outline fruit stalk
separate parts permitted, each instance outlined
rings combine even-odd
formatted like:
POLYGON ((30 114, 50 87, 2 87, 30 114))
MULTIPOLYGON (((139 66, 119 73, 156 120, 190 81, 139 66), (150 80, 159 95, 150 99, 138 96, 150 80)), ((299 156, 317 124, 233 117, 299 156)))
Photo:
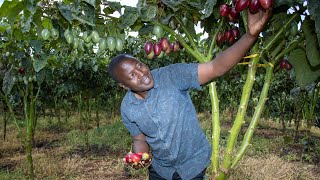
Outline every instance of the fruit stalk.
POLYGON ((273 74, 273 66, 269 65, 266 68, 265 83, 264 81, 263 89, 262 89, 258 104, 256 107, 253 117, 247 130, 245 134, 244 138, 240 147, 232 162, 231 168, 235 168, 235 167, 241 159, 246 151, 250 143, 255 129, 259 121, 264 108, 265 103, 267 100, 268 93, 270 86, 273 74))
POLYGON ((281 39, 281 36, 287 28, 288 29, 291 25, 291 23, 295 18, 299 17, 299 14, 298 13, 295 13, 287 22, 277 33, 275 36, 263 49, 264 52, 268 52, 271 48, 275 42, 277 42, 280 37, 281 39))
POLYGON ((198 48, 194 49, 191 48, 185 41, 181 36, 165 25, 161 24, 162 23, 157 24, 160 26, 166 31, 171 34, 175 36, 175 37, 187 51, 188 52, 194 57, 201 63, 203 63, 205 59, 203 55, 198 51, 198 48))
POLYGON ((211 42, 207 56, 205 61, 207 62, 211 60, 213 57, 213 53, 212 53, 214 48, 216 44, 216 41, 218 34, 222 28, 222 26, 224 22, 224 18, 223 17, 219 24, 218 28, 215 33, 211 42))
POLYGON ((218 95, 216 87, 216 82, 211 82, 209 85, 209 90, 211 102, 212 110, 212 154, 211 158, 212 166, 212 174, 215 176, 217 176, 219 168, 219 147, 220 133, 220 129, 219 110, 219 102, 218 95))

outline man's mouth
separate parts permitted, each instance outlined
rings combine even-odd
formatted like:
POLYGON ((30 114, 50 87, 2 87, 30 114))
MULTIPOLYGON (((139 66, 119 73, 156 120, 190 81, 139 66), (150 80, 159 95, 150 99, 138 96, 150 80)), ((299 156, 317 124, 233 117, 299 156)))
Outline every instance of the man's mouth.
POLYGON ((147 76, 143 76, 141 80, 143 84, 147 84, 152 80, 147 76))

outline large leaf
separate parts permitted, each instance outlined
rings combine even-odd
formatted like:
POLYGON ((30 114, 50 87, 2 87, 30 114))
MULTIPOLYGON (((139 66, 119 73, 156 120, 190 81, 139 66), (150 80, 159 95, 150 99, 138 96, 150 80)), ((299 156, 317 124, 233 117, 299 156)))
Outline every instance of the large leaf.
POLYGON ((305 20, 302 25, 302 29, 305 36, 306 42, 306 52, 309 62, 311 66, 316 66, 320 64, 320 53, 319 51, 317 38, 315 32, 315 24, 313 20, 309 19, 305 19, 305 20))
POLYGON ((46 55, 42 54, 40 58, 38 58, 34 59, 33 64, 33 66, 35 70, 37 73, 43 69, 48 63, 48 61, 47 63, 48 57, 46 55))
POLYGON ((303 88, 308 85, 317 80, 320 76, 320 68, 315 69, 310 66, 307 60, 306 54, 304 50, 300 49, 297 49, 290 52, 289 59, 290 62, 293 66, 295 71, 296 79, 297 84, 302 88, 303 88))
POLYGON ((0 22, 0 33, 2 33, 6 31, 6 29, 10 27, 10 24, 9 24, 5 22, 0 22))
POLYGON ((153 5, 149 6, 143 6, 140 10, 140 16, 142 21, 150 21, 156 17, 157 10, 157 6, 153 5))
POLYGON ((11 93, 10 92, 12 88, 14 85, 13 77, 14 77, 12 72, 12 68, 10 69, 6 72, 4 77, 3 79, 3 83, 2 88, 3 92, 7 95, 11 93))
MULTIPOLYGON (((315 30, 317 35, 318 43, 320 43, 320 1, 318 0, 309 0, 308 3, 308 7, 311 17, 314 19, 315 23, 315 30)), ((318 44, 319 46, 320 49, 320 44, 318 44)))
POLYGON ((123 27, 129 27, 134 24, 139 17, 139 13, 137 8, 128 6, 126 6, 125 9, 123 16, 122 15, 123 21, 123 27))
POLYGON ((216 5, 217 1, 218 0, 207 0, 207 1, 204 7, 205 7, 204 11, 204 15, 202 17, 203 19, 208 17, 212 14, 214 6, 216 5))
POLYGON ((68 21, 69 21, 70 24, 74 18, 73 18, 71 9, 71 5, 66 5, 62 3, 59 3, 59 4, 58 8, 62 16, 68 21))

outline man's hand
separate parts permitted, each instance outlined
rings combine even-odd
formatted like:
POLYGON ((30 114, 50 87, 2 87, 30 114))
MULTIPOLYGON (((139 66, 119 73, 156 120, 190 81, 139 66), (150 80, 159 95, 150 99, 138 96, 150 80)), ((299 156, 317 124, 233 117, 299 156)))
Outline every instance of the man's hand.
POLYGON ((147 153, 148 152, 143 152, 135 153, 129 152, 125 157, 123 160, 126 164, 131 166, 132 167, 137 170, 138 169, 148 167, 151 163, 151 154, 147 153))
POLYGON ((261 10, 257 13, 253 14, 248 10, 248 30, 249 34, 255 37, 257 37, 262 30, 265 24, 268 20, 271 14, 271 8, 265 11, 263 10, 261 10))

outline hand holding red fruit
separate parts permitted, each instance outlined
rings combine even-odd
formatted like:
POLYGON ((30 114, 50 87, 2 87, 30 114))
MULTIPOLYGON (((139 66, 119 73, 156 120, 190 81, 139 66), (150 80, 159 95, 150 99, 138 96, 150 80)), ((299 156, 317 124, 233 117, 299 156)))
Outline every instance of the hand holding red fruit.
POLYGON ((259 34, 262 30, 265 24, 268 20, 271 14, 271 9, 269 9, 265 11, 260 10, 259 12, 254 14, 249 12, 248 13, 248 31, 251 36, 258 37, 259 34))
POLYGON ((143 152, 134 153, 130 152, 127 154, 126 155, 124 159, 123 157, 123 161, 127 164, 131 166, 136 169, 138 169, 149 166, 151 163, 151 155, 149 153, 145 152, 141 153, 143 152))

